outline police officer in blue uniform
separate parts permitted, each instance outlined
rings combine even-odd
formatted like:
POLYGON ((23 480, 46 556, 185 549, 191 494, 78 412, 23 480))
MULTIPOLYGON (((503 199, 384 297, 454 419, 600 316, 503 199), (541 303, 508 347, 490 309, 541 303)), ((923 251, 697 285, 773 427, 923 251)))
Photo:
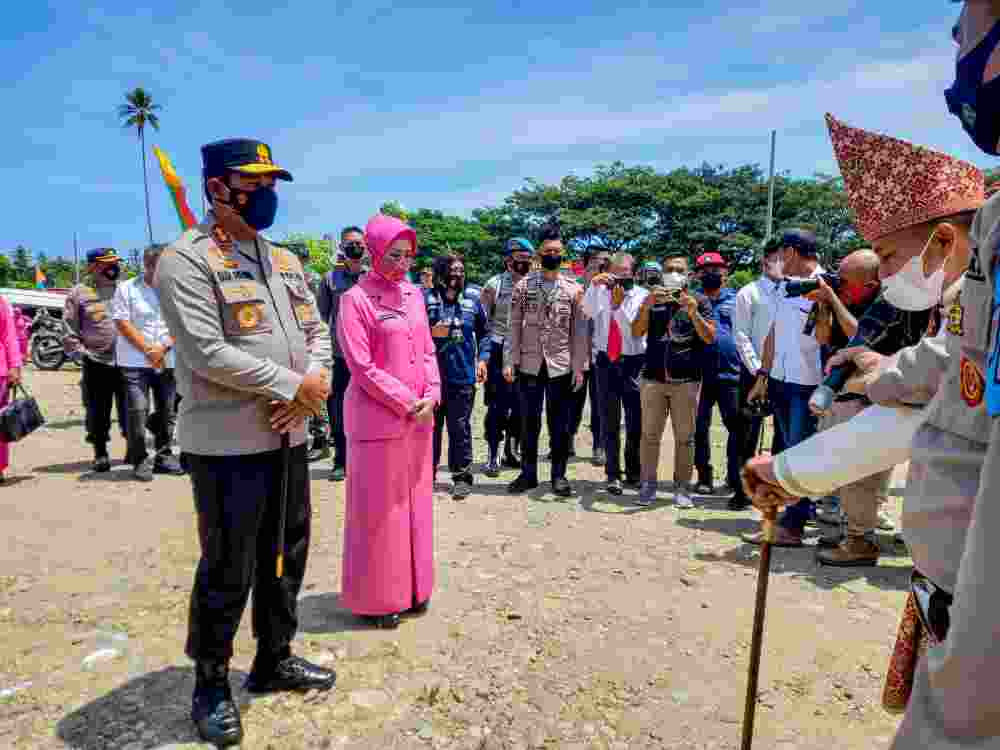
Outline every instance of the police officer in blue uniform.
POLYGON ((442 383, 442 399, 435 415, 433 450, 435 473, 440 459, 443 433, 446 422, 449 436, 448 460, 453 482, 453 498, 461 501, 471 493, 473 481, 471 469, 473 459, 471 421, 476 385, 486 380, 491 344, 487 317, 479 301, 463 293, 465 282, 464 264, 458 255, 438 256, 433 262, 434 286, 424 291, 432 337, 435 342, 442 383))

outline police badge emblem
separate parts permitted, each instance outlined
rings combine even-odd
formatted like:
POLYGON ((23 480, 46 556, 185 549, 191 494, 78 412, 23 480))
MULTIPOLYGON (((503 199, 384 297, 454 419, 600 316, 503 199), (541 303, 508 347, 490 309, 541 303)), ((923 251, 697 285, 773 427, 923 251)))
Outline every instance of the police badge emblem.
POLYGON ((241 304, 236 310, 236 316, 240 329, 245 330, 255 328, 260 322, 262 317, 261 306, 257 303, 241 304))
POLYGON ((961 396, 967 405, 974 408, 982 403, 985 392, 985 380, 979 369, 972 360, 963 357, 961 361, 960 374, 961 396))
POLYGON ((963 324, 964 318, 964 309, 960 303, 960 297, 949 307, 947 316, 948 322, 947 327, 947 331, 953 335, 958 336, 964 336, 964 330, 963 324))

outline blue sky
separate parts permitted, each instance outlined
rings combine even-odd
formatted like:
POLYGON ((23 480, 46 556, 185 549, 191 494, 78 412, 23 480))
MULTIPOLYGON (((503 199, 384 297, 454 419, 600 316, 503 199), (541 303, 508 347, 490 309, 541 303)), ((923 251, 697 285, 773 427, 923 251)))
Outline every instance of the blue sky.
MULTIPOLYGON (((988 166, 946 110, 941 92, 952 81, 954 49, 949 32, 959 6, 950 2, 747 0, 724 3, 562 0, 416 4, 407 2, 183 1, 137 10, 130 2, 105 3, 100 9, 37 0, 8 7, 0 33, 4 112, 0 120, 0 166, 4 211, 0 250, 21 244, 50 255, 71 254, 73 231, 79 232, 81 251, 96 246, 134 247, 145 243, 143 193, 136 138, 118 127, 116 111, 125 91, 141 84, 164 106, 161 132, 149 135, 173 160, 199 212, 200 144, 225 137, 258 137, 272 144, 275 160, 292 171, 297 181, 282 187, 278 221, 269 234, 278 239, 291 230, 318 234, 365 221, 384 200, 466 214, 482 205, 495 204, 530 177, 548 182, 616 159, 665 169, 702 163, 767 163, 769 129, 778 130, 778 168, 799 175, 836 171, 822 116, 828 110, 848 122, 933 146, 988 166)), ((149 165, 154 238, 170 241, 180 230, 154 160, 149 165)))

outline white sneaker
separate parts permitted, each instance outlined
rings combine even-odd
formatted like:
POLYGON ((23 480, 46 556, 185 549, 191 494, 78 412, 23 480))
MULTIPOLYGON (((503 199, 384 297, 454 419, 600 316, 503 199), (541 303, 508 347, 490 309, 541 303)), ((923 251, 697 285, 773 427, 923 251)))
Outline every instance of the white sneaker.
POLYGON ((675 498, 675 506, 681 509, 690 509, 694 507, 694 504, 691 498, 685 494, 678 493, 675 498))

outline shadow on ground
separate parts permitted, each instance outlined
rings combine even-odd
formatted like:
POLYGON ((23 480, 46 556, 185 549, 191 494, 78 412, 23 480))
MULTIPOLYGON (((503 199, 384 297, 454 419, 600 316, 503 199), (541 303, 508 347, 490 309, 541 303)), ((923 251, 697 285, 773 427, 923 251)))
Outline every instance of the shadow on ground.
MULTIPOLYGON (((190 718, 190 700, 194 684, 193 668, 171 666, 131 680, 65 716, 56 726, 56 735, 74 750, 110 750, 128 747, 149 750, 173 743, 198 743, 199 739, 190 718)), ((245 710, 249 702, 240 689, 245 677, 242 672, 234 671, 229 676, 240 710, 245 710)))
POLYGON ((320 634, 328 634, 371 629, 369 624, 343 607, 340 601, 341 597, 340 592, 333 592, 300 597, 298 604, 299 631, 303 633, 320 634))
POLYGON ((85 420, 81 418, 75 419, 68 419, 53 421, 47 421, 44 426, 46 429, 55 430, 64 430, 85 426, 85 420))
MULTIPOLYGON (((840 568, 817 564, 816 558, 817 541, 822 532, 814 527, 807 527, 804 546, 800 548, 775 548, 772 553, 772 572, 789 573, 807 580, 819 588, 832 589, 854 581, 860 581, 880 590, 908 591, 911 568, 906 548, 894 542, 891 535, 879 535, 878 540, 881 548, 880 565, 872 567, 840 568)), ((705 519, 681 518, 676 522, 682 527, 729 536, 740 537, 743 533, 759 531, 759 521, 741 515, 733 518, 711 518, 705 519)), ((759 568, 758 546, 744 543, 723 553, 699 553, 694 555, 699 561, 711 563, 724 562, 754 569, 759 568)))

